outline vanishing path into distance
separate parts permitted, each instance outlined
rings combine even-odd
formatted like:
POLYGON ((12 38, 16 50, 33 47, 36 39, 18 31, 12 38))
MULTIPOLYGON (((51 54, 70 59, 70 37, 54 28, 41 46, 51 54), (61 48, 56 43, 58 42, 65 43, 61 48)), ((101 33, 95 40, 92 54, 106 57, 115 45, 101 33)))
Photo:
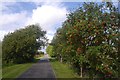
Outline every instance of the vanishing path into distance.
POLYGON ((49 80, 56 80, 55 77, 54 73, 50 64, 48 57, 48 55, 46 55, 41 59, 39 59, 41 60, 36 63, 32 65, 33 66, 21 75, 17 78, 19 79, 20 78, 52 78, 49 80))

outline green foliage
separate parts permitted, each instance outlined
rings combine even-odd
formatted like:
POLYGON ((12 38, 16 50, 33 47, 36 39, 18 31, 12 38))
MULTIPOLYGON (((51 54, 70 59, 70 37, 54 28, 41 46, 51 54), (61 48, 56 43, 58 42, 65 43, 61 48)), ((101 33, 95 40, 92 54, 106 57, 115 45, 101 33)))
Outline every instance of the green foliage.
POLYGON ((118 25, 119 21, 118 16, 118 9, 112 5, 113 4, 108 2, 106 3, 100 3, 99 5, 96 3, 85 3, 84 2, 83 7, 78 8, 76 11, 72 12, 68 15, 67 20, 63 23, 62 28, 59 28, 56 33, 52 41, 53 48, 53 52, 54 52, 57 58, 62 57, 64 61, 66 61, 73 65, 74 65, 79 69, 81 73, 79 74, 83 74, 85 71, 89 72, 89 77, 96 77, 94 76, 101 77, 118 77, 118 65, 117 67, 118 61, 118 47, 119 37, 118 39, 119 33, 119 29, 118 25))
POLYGON ((0 49, 2 52, 2 42, 0 40, 0 49))
POLYGON ((38 26, 40 25, 30 25, 28 26, 24 29, 16 30, 15 32, 11 33, 10 33, 4 37, 3 41, 2 50, 3 56, 2 54, 3 64, 10 63, 22 63, 29 62, 33 61, 34 56, 38 49, 39 48, 41 48, 39 47, 46 45, 44 44, 45 36, 46 32, 45 31, 41 31, 43 30, 38 26), (42 41, 41 39, 42 37, 42 41))
POLYGON ((49 45, 46 50, 46 51, 52 58, 54 56, 53 51, 53 46, 49 45))
POLYGON ((38 53, 43 55, 44 53, 45 52, 40 51, 42 52, 40 52, 38 53))

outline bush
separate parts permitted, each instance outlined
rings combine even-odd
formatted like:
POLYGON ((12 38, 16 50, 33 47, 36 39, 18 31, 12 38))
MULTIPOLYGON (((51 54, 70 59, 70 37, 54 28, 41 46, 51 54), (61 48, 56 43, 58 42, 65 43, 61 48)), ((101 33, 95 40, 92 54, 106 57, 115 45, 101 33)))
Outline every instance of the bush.
POLYGON ((38 26, 40 25, 30 25, 28 26, 24 29, 16 30, 15 32, 11 33, 10 33, 4 37, 3 41, 2 50, 2 54, 3 52, 2 58, 3 64, 10 63, 22 63, 29 62, 33 61, 35 53, 36 53, 39 47, 44 46, 45 43, 44 43, 45 37, 44 37, 46 33, 45 31, 41 31, 43 30, 38 26), (43 38, 44 40, 40 40, 40 38, 43 38), (38 39, 38 41, 35 40, 38 39))

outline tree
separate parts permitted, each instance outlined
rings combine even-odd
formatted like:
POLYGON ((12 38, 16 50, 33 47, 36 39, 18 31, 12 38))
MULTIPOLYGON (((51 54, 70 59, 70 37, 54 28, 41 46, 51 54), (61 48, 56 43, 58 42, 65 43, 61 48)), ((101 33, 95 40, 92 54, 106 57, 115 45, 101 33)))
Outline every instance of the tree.
POLYGON ((10 33, 4 37, 3 41, 2 50, 3 56, 2 54, 3 63, 22 63, 29 62, 33 61, 35 53, 37 52, 38 48, 41 48, 39 47, 46 45, 44 44, 45 36, 46 32, 41 29, 39 25, 30 25, 28 26, 24 29, 17 30, 12 33, 10 33), (41 39, 42 37, 42 41, 41 39))
POLYGON ((63 23, 62 28, 58 29, 52 41, 53 46, 53 50, 56 54, 57 57, 58 55, 62 56, 63 60, 67 60, 70 64, 75 65, 80 70, 79 74, 80 72, 81 77, 83 77, 83 73, 88 72, 89 72, 89 76, 93 78, 93 77, 97 76, 98 77, 117 77, 118 69, 118 65, 117 67, 118 61, 118 45, 117 45, 119 41, 118 37, 119 31, 118 22, 119 24, 118 13, 118 9, 109 2, 105 2, 107 3, 100 3, 99 5, 96 3, 85 3, 84 2, 83 7, 78 8, 76 11, 72 12, 68 15, 67 20, 63 23))

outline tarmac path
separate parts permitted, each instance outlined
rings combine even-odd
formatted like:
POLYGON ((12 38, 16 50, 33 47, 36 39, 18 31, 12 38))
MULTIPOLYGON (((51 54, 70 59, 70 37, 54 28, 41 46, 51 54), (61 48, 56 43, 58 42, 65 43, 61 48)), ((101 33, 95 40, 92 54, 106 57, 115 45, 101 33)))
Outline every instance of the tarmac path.
POLYGON ((30 78, 28 79, 33 78, 31 79, 37 78, 34 80, 42 78, 48 78, 50 80, 56 80, 55 77, 55 76, 50 63, 48 57, 48 55, 46 55, 41 59, 39 60, 41 61, 36 62, 38 63, 33 64, 31 68, 26 71, 16 79, 18 80, 22 78, 30 78))

